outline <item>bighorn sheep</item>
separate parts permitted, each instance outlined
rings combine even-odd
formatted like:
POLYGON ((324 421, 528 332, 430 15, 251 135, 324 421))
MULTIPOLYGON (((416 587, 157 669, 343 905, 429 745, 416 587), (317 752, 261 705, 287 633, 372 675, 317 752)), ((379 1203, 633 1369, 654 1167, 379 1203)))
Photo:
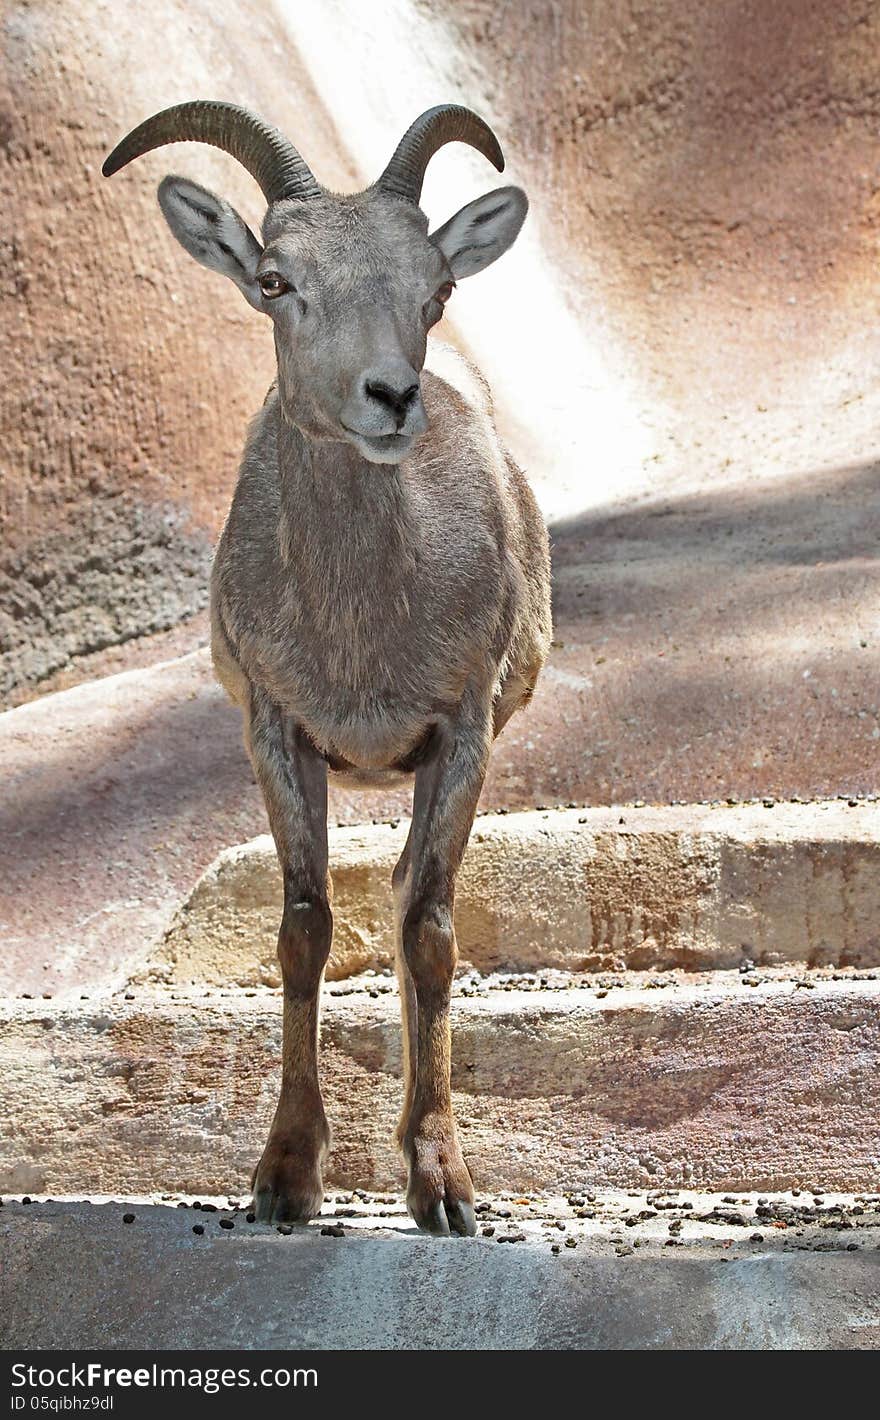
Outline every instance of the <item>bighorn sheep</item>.
POLYGON ((252 1183, 260 1220, 305 1220, 320 1211, 329 1134, 318 1078, 318 999, 333 930, 326 819, 328 771, 360 786, 414 774, 413 822, 393 879, 404 1034, 405 1100, 398 1136, 409 1170, 407 1204, 418 1226, 437 1233, 475 1233, 472 1181, 458 1142, 451 1104, 449 1004, 457 951, 453 925, 454 883, 470 832, 493 738, 532 693, 550 642, 548 535, 528 484, 499 442, 483 377, 450 349, 427 340, 458 280, 484 269, 513 244, 528 210, 524 192, 508 185, 472 201, 432 234, 418 202, 431 155, 451 140, 468 143, 503 171, 503 155, 491 129, 469 109, 447 104, 423 113, 406 132, 379 180, 362 193, 340 196, 325 190, 283 134, 236 105, 197 101, 164 110, 134 129, 104 162, 105 176, 160 145, 188 139, 215 145, 236 157, 258 181, 268 204, 261 244, 227 202, 182 177, 167 176, 157 193, 172 234, 199 262, 232 278, 252 306, 273 319, 278 376, 253 424, 212 574, 212 654, 218 678, 243 711, 246 745, 263 794, 283 874, 284 904, 278 944, 284 999, 282 1079, 278 1107, 252 1183))

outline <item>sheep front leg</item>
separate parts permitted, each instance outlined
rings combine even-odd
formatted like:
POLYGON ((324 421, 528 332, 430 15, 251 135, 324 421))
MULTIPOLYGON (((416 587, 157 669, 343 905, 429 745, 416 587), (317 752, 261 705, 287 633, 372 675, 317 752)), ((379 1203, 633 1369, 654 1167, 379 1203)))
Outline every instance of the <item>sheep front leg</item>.
POLYGON ((457 955, 453 919, 455 880, 471 828, 486 769, 491 738, 491 707, 483 702, 463 706, 455 720, 437 729, 433 752, 416 772, 411 833, 394 877, 399 925, 398 959, 405 1038, 405 1104, 397 1135, 409 1168, 407 1204, 418 1226, 433 1233, 473 1235, 476 1230, 472 1181, 458 1141, 452 1109, 450 1074, 451 1063, 450 996, 457 955))
POLYGON ((322 1165, 330 1139, 318 1078, 319 995, 332 937, 331 887, 328 869, 326 764, 300 729, 261 693, 253 692, 247 737, 249 753, 264 797, 283 875, 284 905, 278 942, 283 988, 282 1078, 279 1100, 267 1143, 253 1178, 254 1211, 260 1221, 305 1221, 319 1212, 323 1201, 322 1165))

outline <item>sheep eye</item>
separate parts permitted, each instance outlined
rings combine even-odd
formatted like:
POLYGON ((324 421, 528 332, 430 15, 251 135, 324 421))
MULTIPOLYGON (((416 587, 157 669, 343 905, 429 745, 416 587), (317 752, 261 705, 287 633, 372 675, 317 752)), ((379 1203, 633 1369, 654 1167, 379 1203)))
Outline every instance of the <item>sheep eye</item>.
POLYGON ((259 283, 260 289, 264 297, 271 299, 277 298, 290 290, 289 284, 276 272, 267 272, 260 276, 259 283))
POLYGON ((441 319, 445 306, 449 299, 455 286, 454 281, 447 281, 436 290, 433 296, 423 307, 423 316, 429 327, 435 324, 441 319))

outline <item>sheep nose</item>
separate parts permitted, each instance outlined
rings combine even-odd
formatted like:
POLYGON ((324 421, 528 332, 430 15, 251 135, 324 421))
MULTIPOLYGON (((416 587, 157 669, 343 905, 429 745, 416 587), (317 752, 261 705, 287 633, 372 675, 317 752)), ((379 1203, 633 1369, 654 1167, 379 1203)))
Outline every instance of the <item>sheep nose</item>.
POLYGON ((398 370, 385 370, 370 372, 364 377, 363 390, 367 399, 380 405, 394 416, 398 428, 403 424, 411 407, 419 395, 420 389, 418 379, 411 367, 403 366, 398 370))

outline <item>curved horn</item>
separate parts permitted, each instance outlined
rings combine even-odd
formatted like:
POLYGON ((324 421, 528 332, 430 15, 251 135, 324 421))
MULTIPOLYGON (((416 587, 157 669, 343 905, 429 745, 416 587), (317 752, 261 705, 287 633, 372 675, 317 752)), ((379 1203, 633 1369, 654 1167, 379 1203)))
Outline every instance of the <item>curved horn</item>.
POLYGON ((417 118, 404 135, 376 185, 382 191, 393 193, 415 203, 419 202, 426 168, 432 156, 444 145, 453 141, 465 142, 480 152, 501 172, 504 168, 504 159, 498 140, 487 124, 473 111, 459 105, 441 105, 427 111, 417 118))
POLYGON ((180 141, 198 141, 220 148, 235 157, 255 178, 270 204, 285 198, 310 198, 320 196, 322 189, 298 151, 278 130, 240 106, 214 101, 192 101, 168 108, 143 121, 119 143, 104 162, 102 169, 104 176, 111 176, 135 158, 163 145, 180 141))

